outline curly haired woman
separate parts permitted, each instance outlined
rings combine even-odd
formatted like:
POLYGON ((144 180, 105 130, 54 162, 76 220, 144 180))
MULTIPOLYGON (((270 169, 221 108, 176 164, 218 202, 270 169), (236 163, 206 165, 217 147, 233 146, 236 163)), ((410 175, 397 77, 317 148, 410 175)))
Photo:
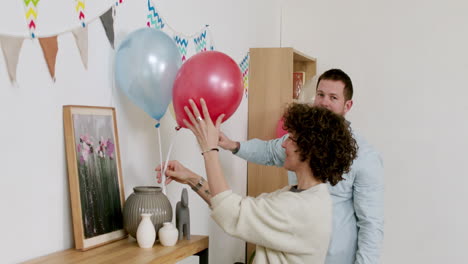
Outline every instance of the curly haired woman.
MULTIPOLYGON (((324 263, 330 238, 332 222, 332 205, 326 182, 334 185, 342 179, 341 174, 348 172, 357 152, 357 146, 350 129, 344 118, 326 109, 300 104, 292 104, 284 114, 284 126, 289 133, 289 137, 282 145, 286 152, 284 168, 295 172, 299 183, 295 186, 287 186, 274 192, 261 194, 257 197, 243 197, 230 190, 224 177, 219 160, 217 147, 219 138, 219 128, 224 115, 220 115, 214 124, 210 117, 205 101, 200 100, 203 111, 203 119, 194 102, 190 100, 191 109, 184 107, 190 121, 184 120, 186 126, 194 133, 202 150, 208 181, 186 168, 177 161, 170 161, 166 173, 168 177, 167 183, 173 180, 185 184, 189 184, 212 208, 211 216, 222 229, 229 234, 257 245, 254 263, 324 263)), ((161 181, 161 176, 158 172, 158 181, 161 181)), ((161 164, 156 170, 161 172, 161 164)))

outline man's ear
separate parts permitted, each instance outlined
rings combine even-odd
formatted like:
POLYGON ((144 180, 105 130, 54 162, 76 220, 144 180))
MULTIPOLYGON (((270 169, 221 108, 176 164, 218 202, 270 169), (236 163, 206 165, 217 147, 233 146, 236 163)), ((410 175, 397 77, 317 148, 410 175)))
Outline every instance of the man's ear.
POLYGON ((348 99, 345 103, 344 110, 345 115, 352 107, 353 105, 353 100, 351 99, 349 101, 348 99))

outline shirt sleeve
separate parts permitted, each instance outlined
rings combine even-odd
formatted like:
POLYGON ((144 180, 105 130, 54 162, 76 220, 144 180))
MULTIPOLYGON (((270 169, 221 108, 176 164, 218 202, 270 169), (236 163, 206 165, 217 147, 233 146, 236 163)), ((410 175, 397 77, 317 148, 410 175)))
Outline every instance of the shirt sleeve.
POLYGON ((288 135, 283 136, 283 137, 267 141, 257 139, 253 139, 245 142, 240 142, 240 148, 236 155, 241 158, 251 162, 263 165, 273 165, 279 167, 283 165, 285 158, 285 152, 281 145, 288 135))
POLYGON ((356 171, 353 194, 354 196, 354 206, 357 219, 358 233, 358 249, 356 253, 356 259, 355 264, 370 264, 379 263, 381 246, 382 247, 384 222, 384 182, 383 163, 378 153, 372 152, 365 157, 361 167, 356 171))
POLYGON ((291 202, 295 193, 282 193, 278 196, 279 191, 265 195, 260 196, 256 198, 250 197, 243 198, 229 190, 217 195, 211 199, 212 207, 212 218, 226 233, 249 242, 274 250, 299 254, 304 254, 311 250, 305 246, 308 238, 313 237, 313 235, 302 231, 309 229, 304 227, 307 221, 300 221, 308 218, 301 217, 304 213, 304 203, 300 201, 291 202))

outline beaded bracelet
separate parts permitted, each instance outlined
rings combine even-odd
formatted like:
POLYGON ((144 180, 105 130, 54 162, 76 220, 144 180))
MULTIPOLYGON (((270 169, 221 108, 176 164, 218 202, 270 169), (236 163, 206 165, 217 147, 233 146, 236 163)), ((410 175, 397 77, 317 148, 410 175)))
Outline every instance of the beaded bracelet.
POLYGON ((203 154, 211 151, 218 151, 219 153, 219 149, 217 148, 211 148, 211 149, 203 151, 202 153, 201 151, 201 155, 205 155, 203 154))

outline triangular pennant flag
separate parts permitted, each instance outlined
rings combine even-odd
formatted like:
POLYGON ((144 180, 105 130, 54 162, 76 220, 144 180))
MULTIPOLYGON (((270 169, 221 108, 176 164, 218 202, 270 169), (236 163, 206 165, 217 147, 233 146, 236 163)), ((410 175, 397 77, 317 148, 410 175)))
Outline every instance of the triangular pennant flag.
POLYGON ((86 26, 85 19, 85 0, 75 0, 76 4, 75 8, 76 12, 78 15, 78 19, 80 20, 82 27, 84 27, 86 26))
POLYGON ((162 18, 159 13, 156 9, 154 3, 153 4, 152 0, 147 0, 148 8, 148 12, 147 19, 148 17, 147 25, 148 27, 152 27, 158 29, 163 29, 165 25, 165 24, 162 18))
POLYGON ((249 63, 250 55, 248 51, 246 55, 243 59, 239 65, 240 68, 242 73, 244 87, 246 98, 247 96, 248 90, 248 86, 249 68, 249 63))
POLYGON ((56 58, 58 51, 58 47, 57 36, 51 36, 53 37, 49 37, 39 38, 39 40, 40 44, 43 51, 44 57, 47 63, 50 74, 53 80, 55 81, 55 70, 56 58))
POLYGON ((19 56, 19 55, 22 45, 24 39, 22 38, 16 37, 12 37, 0 36, 0 42, 8 71, 9 77, 11 82, 16 82, 16 72, 19 56))
MULTIPOLYGON (((195 42, 196 53, 207 51, 207 32, 208 26, 207 24, 203 30, 201 30, 200 34, 193 38, 194 44, 195 42)), ((208 50, 213 50, 214 48, 213 46, 213 49, 209 45, 208 50)))
POLYGON ((32 38, 35 38, 35 33, 37 20, 38 12, 38 2, 41 0, 23 0, 24 6, 25 16, 30 34, 32 38))
POLYGON ((106 34, 107 37, 113 49, 114 49, 114 25, 113 8, 111 8, 99 17, 105 30, 106 34))
POLYGON ((77 46, 79 50, 84 67, 85 67, 86 70, 88 66, 88 31, 87 27, 83 28, 80 28, 73 30, 73 35, 75 39, 77 46))
POLYGON ((175 34, 174 39, 175 40, 177 47, 178 47, 180 52, 182 56, 182 62, 186 62, 185 61, 187 57, 187 51, 188 41, 185 37, 176 35, 175 34))

